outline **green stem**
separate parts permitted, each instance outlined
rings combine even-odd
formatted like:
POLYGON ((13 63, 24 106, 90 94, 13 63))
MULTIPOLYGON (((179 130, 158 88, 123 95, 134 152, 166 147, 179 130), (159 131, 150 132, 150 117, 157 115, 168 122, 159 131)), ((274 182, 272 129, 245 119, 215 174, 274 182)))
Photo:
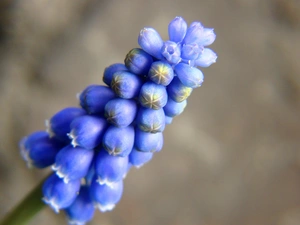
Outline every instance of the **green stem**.
POLYGON ((25 224, 41 210, 42 210, 45 205, 45 204, 42 200, 42 187, 44 180, 43 178, 43 181, 36 186, 21 202, 6 215, 2 221, 0 221, 0 225, 21 225, 25 224))

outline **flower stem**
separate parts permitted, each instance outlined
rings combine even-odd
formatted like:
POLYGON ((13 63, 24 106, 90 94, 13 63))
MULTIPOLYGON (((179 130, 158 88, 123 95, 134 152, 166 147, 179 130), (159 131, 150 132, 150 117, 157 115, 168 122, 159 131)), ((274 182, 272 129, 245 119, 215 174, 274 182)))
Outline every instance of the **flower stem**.
POLYGON ((42 184, 43 186, 44 178, 23 200, 4 217, 2 221, 0 221, 0 225, 23 225, 30 221, 40 210, 42 210, 45 205, 43 201, 42 200, 42 184))

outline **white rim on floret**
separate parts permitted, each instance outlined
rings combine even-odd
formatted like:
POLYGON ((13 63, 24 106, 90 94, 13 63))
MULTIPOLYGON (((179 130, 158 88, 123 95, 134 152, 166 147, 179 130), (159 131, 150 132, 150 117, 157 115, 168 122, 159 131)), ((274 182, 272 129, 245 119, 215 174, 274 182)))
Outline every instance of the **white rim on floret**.
POLYGON ((102 212, 110 211, 114 209, 115 208, 115 204, 101 205, 100 203, 96 203, 95 206, 97 208, 102 212))
POLYGON ((56 171, 56 175, 60 178, 63 179, 64 183, 68 183, 70 180, 67 174, 63 173, 61 169, 62 169, 61 167, 56 165, 55 163, 51 168, 52 168, 52 170, 56 171))
POLYGON ((49 199, 45 197, 43 197, 42 200, 43 201, 47 204, 57 213, 59 213, 59 209, 60 209, 58 205, 56 204, 55 199, 56 198, 49 199))
POLYGON ((72 129, 70 133, 67 133, 67 136, 72 140, 71 143, 74 148, 79 145, 77 142, 76 138, 77 140, 77 138, 74 133, 74 129, 73 131, 72 129))

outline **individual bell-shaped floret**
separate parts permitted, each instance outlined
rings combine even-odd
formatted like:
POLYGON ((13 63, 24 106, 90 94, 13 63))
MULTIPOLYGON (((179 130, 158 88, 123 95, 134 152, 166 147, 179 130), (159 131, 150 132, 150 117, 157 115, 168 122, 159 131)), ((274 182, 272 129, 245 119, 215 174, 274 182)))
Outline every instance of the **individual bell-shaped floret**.
POLYGON ((163 41, 158 32, 154 29, 149 27, 146 27, 141 30, 138 38, 138 42, 141 47, 144 51, 158 59, 163 59, 163 57, 161 53, 161 50, 163 45, 163 41))
POLYGON ((114 93, 109 87, 101 85, 90 85, 80 94, 79 98, 81 107, 85 109, 89 114, 101 114, 104 112, 104 108, 107 102, 112 99, 116 97, 114 93))
POLYGON ((194 88, 198 87, 202 85, 204 79, 204 75, 203 74, 200 70, 196 68, 191 66, 184 63, 180 63, 176 65, 174 69, 177 76, 183 85, 187 86, 188 87, 194 88))
POLYGON ((75 147, 80 146, 87 149, 92 149, 99 145, 101 143, 103 135, 107 127, 107 121, 103 118, 95 116, 91 116, 87 115, 86 116, 82 116, 75 119, 70 125, 71 129, 69 136, 72 140, 71 144, 75 147))
POLYGON ((202 34, 203 34, 204 28, 200 22, 193 22, 187 30, 186 36, 185 37, 183 41, 183 45, 184 44, 198 43, 202 34))
POLYGON ((56 138, 67 143, 71 142, 67 134, 70 133, 70 125, 73 120, 78 117, 86 114, 86 111, 80 108, 74 107, 68 107, 56 113, 50 120, 46 120, 47 131, 51 137, 55 136, 55 138, 56 138))
POLYGON ((112 183, 118 182, 122 180, 124 176, 127 172, 128 164, 128 157, 122 157, 110 155, 106 150, 102 149, 101 149, 99 153, 97 155, 95 159, 95 163, 94 167, 96 175, 98 176, 97 183, 98 181, 100 185, 105 184, 109 185, 112 183))
POLYGON ((80 188, 80 179, 77 180, 73 180, 67 183, 66 183, 55 174, 51 174, 44 183, 42 188, 43 196, 44 196, 42 200, 47 204, 57 213, 58 213, 60 209, 63 209, 69 207, 74 201, 80 188))
POLYGON ((90 189, 90 195, 93 201, 95 206, 102 212, 111 211, 120 200, 122 196, 123 190, 123 180, 119 181, 120 182, 113 183, 110 185, 102 184, 101 186, 97 181, 97 176, 95 176, 91 184, 90 189))
POLYGON ((111 87, 115 94, 120 97, 126 99, 130 99, 138 96, 141 87, 143 83, 143 81, 141 77, 132 73, 124 71, 121 71, 114 73, 113 78, 111 83, 111 87))
POLYGON ((118 71, 126 71, 128 70, 124 64, 120 63, 116 63, 109 66, 110 67, 105 68, 103 75, 103 82, 109 86, 111 85, 112 77, 113 79, 113 74, 118 71))
POLYGON ((105 116, 108 122, 118 127, 126 127, 130 125, 132 123, 136 116, 137 112, 137 105, 136 101, 127 99, 117 98, 112 100, 111 100, 106 104, 105 109, 105 116))
POLYGON ((172 80, 174 76, 174 72, 172 67, 169 63, 161 61, 157 61, 153 63, 152 64, 148 73, 148 78, 155 83, 158 84, 165 86, 169 85, 172 80))
POLYGON ((199 47, 199 45, 195 43, 190 43, 192 44, 185 44, 182 46, 181 53, 181 57, 186 60, 194 60, 198 58, 199 56, 203 51, 203 47, 199 47))
POLYGON ((126 55, 125 62, 126 67, 130 70, 129 71, 135 74, 140 75, 147 75, 149 69, 153 61, 153 60, 152 56, 147 53, 143 50, 138 48, 133 48, 135 49, 130 50, 130 52, 126 55))
POLYGON ((50 138, 47 132, 45 131, 37 131, 28 136, 29 137, 24 137, 19 143, 21 155, 26 162, 28 167, 32 167, 43 168, 47 167, 53 164, 55 160, 55 158, 60 149, 64 147, 66 145, 60 141, 59 141, 54 138, 50 138))
POLYGON ((103 137, 103 143, 102 141, 103 146, 108 153, 115 156, 119 156, 124 157, 128 156, 130 152, 133 147, 134 141, 134 134, 135 136, 134 127, 130 126, 123 128, 119 128, 112 125, 110 126, 109 126, 105 133, 103 137))
POLYGON ((180 62, 181 60, 181 48, 180 44, 178 44, 174 42, 170 41, 165 41, 163 45, 161 50, 162 54, 170 64, 176 64, 180 62))
POLYGON ((199 56, 194 62, 194 64, 195 66, 208 67, 212 64, 216 62, 217 56, 215 52, 208 48, 204 48, 203 52, 199 55, 199 56))
POLYGON ((136 120, 137 125, 139 128, 141 130, 145 132, 155 133, 164 131, 165 126, 165 116, 164 111, 162 108, 157 110, 141 107, 140 107, 136 120))
POLYGON ((174 78, 171 83, 167 86, 167 89, 168 97, 177 102, 181 102, 185 100, 189 97, 192 92, 193 88, 185 86, 181 83, 178 77, 174 77, 174 78))
POLYGON ((175 17, 170 23, 168 27, 169 38, 171 42, 172 41, 178 43, 182 41, 184 38, 186 34, 187 28, 187 24, 183 18, 181 17, 175 17))
POLYGON ((167 103, 165 107, 163 108, 166 116, 173 117, 180 115, 184 110, 187 104, 187 100, 185 100, 181 102, 176 102, 169 98, 167 103))
POLYGON ((157 152, 161 150, 163 146, 163 136, 162 132, 154 133, 145 132, 140 130, 141 129, 136 128, 135 131, 135 140, 134 144, 136 149, 140 151, 147 152, 157 152))
POLYGON ((86 176, 90 167, 94 155, 94 151, 80 147, 73 147, 72 145, 68 145, 59 152, 56 157, 55 163, 52 167, 53 170, 56 171, 57 176, 58 176, 63 179, 64 182, 67 183, 71 180, 81 179, 82 178, 86 176))
POLYGON ((71 225, 84 225, 92 219, 94 215, 95 210, 91 197, 90 198, 89 187, 87 186, 83 186, 80 188, 80 192, 79 194, 74 201, 69 207, 65 209, 65 213, 66 213, 68 219, 68 223, 71 225))
POLYGON ((153 156, 153 153, 151 152, 145 152, 139 151, 135 148, 133 148, 129 156, 129 162, 134 166, 138 168, 139 168, 151 160, 153 156))
POLYGON ((139 101, 141 105, 147 108, 158 109, 164 107, 167 101, 167 94, 166 89, 164 86, 156 84, 153 82, 149 81, 145 83, 141 88, 139 96, 139 101))
POLYGON ((216 38, 216 34, 214 33, 214 29, 212 28, 204 28, 204 29, 201 35, 198 40, 198 45, 202 46, 206 46, 210 45, 214 42, 216 38))

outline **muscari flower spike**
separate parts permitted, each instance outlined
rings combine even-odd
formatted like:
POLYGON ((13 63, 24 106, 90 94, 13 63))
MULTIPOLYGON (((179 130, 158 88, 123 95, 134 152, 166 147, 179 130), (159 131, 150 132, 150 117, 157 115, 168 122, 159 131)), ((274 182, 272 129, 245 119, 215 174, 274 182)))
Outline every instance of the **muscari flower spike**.
POLYGON ((103 81, 106 85, 93 84, 85 88, 78 96, 80 108, 76 107, 68 107, 56 113, 53 117, 46 121, 47 131, 41 131, 35 132, 21 140, 20 145, 21 154, 29 167, 44 168, 52 165, 54 172, 44 183, 42 190, 44 196, 42 200, 57 212, 64 210, 68 220, 69 224, 83 225, 92 219, 96 208, 103 212, 112 210, 120 200, 123 192, 123 181, 131 167, 139 168, 150 161, 155 153, 160 151, 163 147, 163 132, 167 124, 171 124, 174 118, 183 112, 187 104, 187 100, 193 89, 202 85, 204 78, 202 71, 198 67, 207 67, 216 62, 217 56, 213 50, 206 47, 214 42, 216 36, 212 28, 205 28, 199 21, 193 22, 189 26, 182 17, 176 17, 168 24, 169 40, 164 41, 155 29, 148 27, 142 29, 138 37, 138 42, 141 48, 134 48, 127 54, 123 63, 116 63, 109 66, 104 70, 103 81))

